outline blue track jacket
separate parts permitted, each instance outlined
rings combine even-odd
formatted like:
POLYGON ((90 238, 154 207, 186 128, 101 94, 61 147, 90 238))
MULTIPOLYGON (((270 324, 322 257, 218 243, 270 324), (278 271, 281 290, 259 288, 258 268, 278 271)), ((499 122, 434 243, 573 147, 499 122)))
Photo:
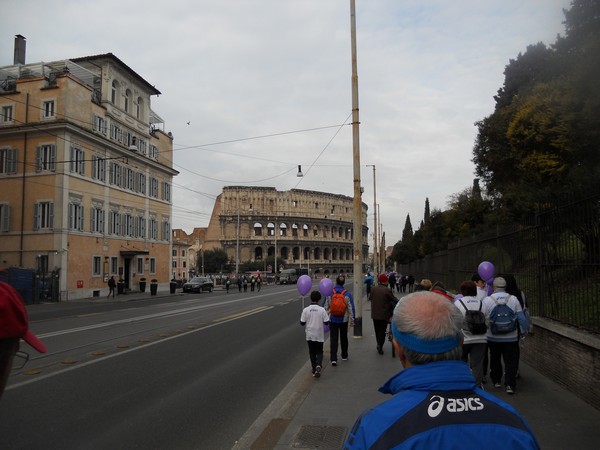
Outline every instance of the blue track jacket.
POLYGON ((393 394, 393 398, 364 412, 356 421, 343 449, 469 449, 474 448, 490 450, 539 449, 539 444, 526 422, 514 408, 485 391, 476 388, 474 379, 467 364, 460 361, 443 361, 419 366, 413 366, 402 371, 386 382, 378 391, 393 394))

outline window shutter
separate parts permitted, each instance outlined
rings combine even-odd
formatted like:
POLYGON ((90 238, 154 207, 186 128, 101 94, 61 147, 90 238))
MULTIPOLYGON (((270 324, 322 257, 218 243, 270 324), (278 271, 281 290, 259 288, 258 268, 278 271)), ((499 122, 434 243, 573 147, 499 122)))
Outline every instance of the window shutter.
POLYGON ((16 173, 17 171, 16 164, 17 166, 17 150, 15 149, 8 149, 7 156, 7 173, 16 173))
POLYGON ((2 212, 1 217, 2 215, 1 231, 9 231, 10 227, 10 206, 7 204, 5 204, 0 206, 0 211, 2 212))
POLYGON ((42 158, 43 152, 43 148, 42 146, 38 146, 36 149, 36 172, 40 172, 42 169, 42 163, 43 159, 42 158))
POLYGON ((39 228, 39 214, 41 206, 39 203, 36 203, 34 207, 34 213, 33 228, 34 230, 38 230, 39 228))
POLYGON ((54 203, 52 202, 51 201, 48 205, 49 217, 48 224, 48 228, 52 229, 53 227, 54 208, 54 203))

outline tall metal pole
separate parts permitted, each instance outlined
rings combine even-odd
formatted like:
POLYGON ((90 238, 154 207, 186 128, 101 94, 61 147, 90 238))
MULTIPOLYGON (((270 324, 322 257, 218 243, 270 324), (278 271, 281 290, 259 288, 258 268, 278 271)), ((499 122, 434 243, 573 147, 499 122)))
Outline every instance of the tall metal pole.
POLYGON ((354 330, 354 337, 362 337, 362 307, 363 303, 362 294, 362 274, 363 254, 362 243, 363 239, 362 232, 362 208, 360 170, 359 120, 358 93, 357 58, 356 37, 356 25, 355 0, 350 0, 351 28, 352 75, 352 125, 353 147, 353 167, 354 189, 353 203, 354 209, 353 226, 354 230, 353 237, 354 254, 353 267, 353 294, 355 303, 356 315, 354 330))
POLYGON ((376 165, 367 165, 367 167, 373 167, 373 178, 374 200, 373 208, 374 212, 374 244, 373 255, 374 277, 376 281, 379 275, 378 266, 378 226, 377 219, 378 215, 377 212, 376 189, 376 165))
POLYGON ((240 215, 239 196, 238 198, 237 219, 237 225, 236 246, 236 270, 235 268, 236 277, 239 272, 239 251, 240 219, 240 215))

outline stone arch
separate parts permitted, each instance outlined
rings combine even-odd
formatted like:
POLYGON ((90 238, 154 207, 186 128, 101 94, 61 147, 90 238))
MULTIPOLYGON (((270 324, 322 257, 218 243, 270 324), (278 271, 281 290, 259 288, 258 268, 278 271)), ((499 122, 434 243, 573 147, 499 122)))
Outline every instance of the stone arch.
POLYGON ((255 222, 253 226, 254 232, 254 236, 262 236, 263 234, 263 226, 261 223, 257 222, 255 222))

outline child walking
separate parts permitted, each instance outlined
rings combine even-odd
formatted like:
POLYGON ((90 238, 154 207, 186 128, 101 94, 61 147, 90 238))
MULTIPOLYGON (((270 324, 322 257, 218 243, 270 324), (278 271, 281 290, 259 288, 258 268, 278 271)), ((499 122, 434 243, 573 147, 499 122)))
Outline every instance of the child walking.
POLYGON ((306 338, 308 345, 309 353, 312 369, 312 373, 314 377, 319 378, 321 374, 323 358, 324 324, 329 324, 329 317, 325 309, 318 304, 322 297, 320 291, 312 291, 310 296, 311 300, 311 304, 303 309, 300 321, 301 325, 305 327, 306 338))

